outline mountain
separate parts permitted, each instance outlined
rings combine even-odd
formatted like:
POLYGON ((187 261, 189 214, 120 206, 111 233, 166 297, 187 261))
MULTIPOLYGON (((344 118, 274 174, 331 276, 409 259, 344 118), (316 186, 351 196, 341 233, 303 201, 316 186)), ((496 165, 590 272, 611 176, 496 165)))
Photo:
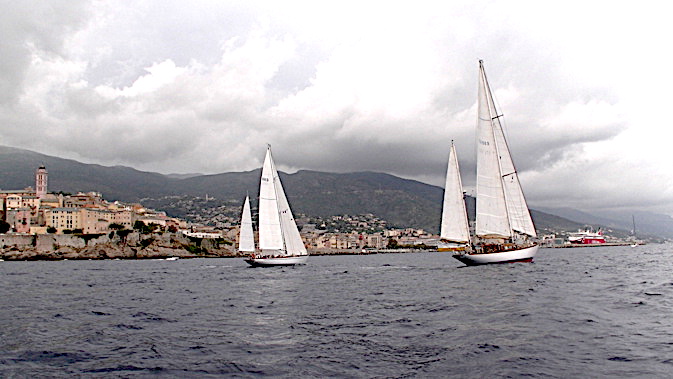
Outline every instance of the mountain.
POLYGON ((108 199, 130 201, 135 201, 144 196, 159 196, 170 191, 171 186, 177 181, 160 174, 140 171, 131 168, 120 166, 108 167, 95 164, 86 164, 74 160, 55 157, 15 148, 0 146, 0 188, 7 190, 23 189, 29 186, 35 187, 34 172, 41 165, 45 165, 49 174, 48 185, 49 191, 54 192, 60 191, 73 193, 94 191, 102 193, 108 199))
MULTIPOLYGON (((207 195, 222 201, 241 203, 246 194, 250 194, 254 205, 260 178, 260 169, 244 172, 235 172, 210 175, 189 174, 184 177, 147 172, 121 166, 109 167, 50 156, 26 150, 0 146, 0 189, 21 189, 34 185, 34 172, 41 165, 45 165, 49 173, 49 192, 59 192, 98 191, 107 199, 134 202, 149 198, 184 195, 203 197, 207 195)), ((443 188, 382 173, 370 172, 344 173, 331 173, 302 170, 292 174, 279 173, 291 205, 295 213, 324 217, 334 215, 370 213, 389 222, 392 226, 421 228, 437 233, 439 228, 443 188)), ((602 218, 561 209, 555 210, 531 210, 535 224, 541 232, 562 230, 569 231, 576 230, 586 224, 620 227, 625 230, 631 230, 630 222, 625 224, 624 218, 602 218)), ((671 217, 659 215, 659 219, 651 215, 641 223, 637 215, 638 229, 644 233, 663 235, 655 232, 657 226, 673 224, 671 217)), ((474 198, 467 197, 469 218, 474 218, 474 198)))
MULTIPOLYGON (((242 200, 247 193, 257 194, 261 170, 210 175, 202 175, 179 178, 118 166, 110 167, 93 164, 86 164, 73 160, 60 158, 20 149, 0 146, 0 188, 8 190, 34 186, 34 171, 41 165, 45 165, 49 173, 49 192, 60 192, 96 191, 102 193, 106 199, 133 202, 146 198, 155 198, 174 195, 210 196, 222 200, 242 200)), ((338 174, 303 170, 292 174, 279 173, 282 181, 295 212, 314 216, 371 213, 397 226, 421 227, 430 230, 438 229, 442 189, 419 182, 380 173, 366 173, 338 174)))

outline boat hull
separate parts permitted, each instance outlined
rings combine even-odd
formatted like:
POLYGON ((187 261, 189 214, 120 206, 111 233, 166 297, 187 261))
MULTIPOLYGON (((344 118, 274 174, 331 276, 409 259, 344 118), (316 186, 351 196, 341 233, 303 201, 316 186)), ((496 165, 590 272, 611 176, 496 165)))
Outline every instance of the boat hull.
POLYGON ((301 256, 292 256, 286 257, 266 258, 261 257, 251 258, 246 258, 244 261, 253 267, 261 267, 284 266, 292 266, 297 265, 306 264, 309 255, 303 255, 301 256))
POLYGON ((474 254, 468 253, 454 254, 453 257, 463 263, 469 266, 489 264, 522 262, 532 262, 534 257, 538 250, 539 246, 535 245, 534 246, 526 247, 519 249, 501 252, 474 254))

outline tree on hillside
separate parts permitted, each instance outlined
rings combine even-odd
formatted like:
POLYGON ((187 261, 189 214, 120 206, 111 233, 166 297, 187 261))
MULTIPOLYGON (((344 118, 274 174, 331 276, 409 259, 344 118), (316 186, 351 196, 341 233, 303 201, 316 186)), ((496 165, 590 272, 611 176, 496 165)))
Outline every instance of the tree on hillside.
POLYGON ((154 232, 161 227, 160 226, 160 225, 153 223, 152 223, 148 225, 143 222, 144 221, 137 220, 134 224, 133 228, 134 230, 138 230, 141 234, 149 234, 154 232))

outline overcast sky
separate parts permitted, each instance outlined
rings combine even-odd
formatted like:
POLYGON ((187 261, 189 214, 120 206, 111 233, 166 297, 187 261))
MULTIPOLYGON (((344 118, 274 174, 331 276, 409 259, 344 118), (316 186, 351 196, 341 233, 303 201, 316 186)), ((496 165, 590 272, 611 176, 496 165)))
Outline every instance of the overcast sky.
POLYGON ((542 1, 461 2, 267 1, 0 1, 0 144, 93 163, 119 165, 164 173, 217 173, 260 168, 267 142, 271 144, 279 169, 290 172, 302 169, 336 172, 379 171, 442 186, 450 141, 455 140, 466 186, 474 186, 476 109, 478 60, 483 59, 492 89, 505 117, 506 133, 530 206, 566 206, 584 209, 637 208, 673 214, 673 189, 671 101, 673 29, 667 2, 542 1))

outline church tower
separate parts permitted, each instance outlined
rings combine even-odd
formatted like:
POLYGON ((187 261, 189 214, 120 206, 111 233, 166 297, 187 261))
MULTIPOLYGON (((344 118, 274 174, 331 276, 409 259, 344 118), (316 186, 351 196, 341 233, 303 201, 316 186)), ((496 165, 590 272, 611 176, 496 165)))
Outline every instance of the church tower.
POLYGON ((36 181, 35 188, 36 186, 36 197, 40 198, 40 199, 44 197, 47 193, 48 172, 43 164, 36 171, 35 177, 36 181))

